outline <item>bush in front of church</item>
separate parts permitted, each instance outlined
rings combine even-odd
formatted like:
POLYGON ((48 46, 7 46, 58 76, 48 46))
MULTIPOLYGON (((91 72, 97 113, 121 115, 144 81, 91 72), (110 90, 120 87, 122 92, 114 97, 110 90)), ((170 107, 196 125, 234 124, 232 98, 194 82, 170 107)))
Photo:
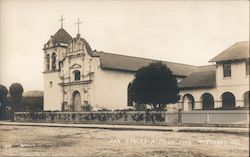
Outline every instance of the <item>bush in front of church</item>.
POLYGON ((93 110, 93 106, 90 105, 90 104, 86 104, 82 106, 82 110, 85 111, 92 111, 93 110))
POLYGON ((151 63, 150 65, 143 67, 137 71, 135 75, 135 79, 132 81, 130 89, 132 99, 135 104, 142 105, 146 105, 150 108, 154 110, 163 110, 165 109, 167 104, 176 103, 180 99, 179 92, 180 91, 177 84, 177 81, 171 70, 164 64, 163 65, 160 61, 155 63, 151 63))

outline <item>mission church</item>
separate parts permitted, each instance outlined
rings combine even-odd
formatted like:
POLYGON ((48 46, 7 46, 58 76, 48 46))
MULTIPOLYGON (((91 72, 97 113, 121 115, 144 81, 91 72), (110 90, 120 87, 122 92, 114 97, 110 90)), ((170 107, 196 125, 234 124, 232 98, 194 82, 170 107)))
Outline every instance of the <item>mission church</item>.
MULTIPOLYGON (((78 34, 73 38, 62 26, 63 17, 61 20, 61 28, 54 34, 44 46, 44 110, 77 111, 84 111, 85 106, 91 105, 94 110, 103 109, 125 109, 134 105, 129 96, 129 86, 137 70, 144 66, 148 65, 156 60, 134 57, 93 50, 87 41, 79 34, 79 18, 78 21, 78 34)), ((171 69, 178 82, 181 92, 180 91, 181 98, 179 103, 170 105, 175 108, 187 111, 198 109, 231 108, 249 106, 249 41, 236 43, 232 46, 211 60, 213 64, 205 66, 196 66, 170 62, 160 61, 171 69)))

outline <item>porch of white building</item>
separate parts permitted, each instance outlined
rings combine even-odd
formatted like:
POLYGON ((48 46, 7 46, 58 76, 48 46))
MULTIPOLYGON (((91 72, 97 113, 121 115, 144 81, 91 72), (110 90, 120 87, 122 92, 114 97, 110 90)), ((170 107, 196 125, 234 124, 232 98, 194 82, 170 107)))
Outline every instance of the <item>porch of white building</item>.
POLYGON ((226 110, 245 109, 249 109, 249 98, 250 92, 246 91, 240 96, 231 92, 226 92, 222 93, 219 95, 213 94, 213 92, 210 93, 208 92, 198 94, 196 93, 184 93, 181 97, 177 108, 180 110, 184 111, 203 110, 226 110))

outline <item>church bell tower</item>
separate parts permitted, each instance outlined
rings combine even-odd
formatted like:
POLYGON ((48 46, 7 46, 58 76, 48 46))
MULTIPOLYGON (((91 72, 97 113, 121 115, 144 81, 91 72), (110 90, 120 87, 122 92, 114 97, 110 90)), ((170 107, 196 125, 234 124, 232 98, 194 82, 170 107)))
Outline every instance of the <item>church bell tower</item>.
POLYGON ((64 58, 66 54, 66 50, 69 43, 72 39, 72 38, 69 34, 63 27, 63 20, 65 20, 62 15, 60 20, 61 24, 61 28, 54 34, 44 46, 43 50, 44 52, 44 104, 44 110, 61 110, 60 102, 61 104, 60 95, 60 86, 58 85, 60 82, 59 71, 60 73, 60 64, 61 62, 64 58))

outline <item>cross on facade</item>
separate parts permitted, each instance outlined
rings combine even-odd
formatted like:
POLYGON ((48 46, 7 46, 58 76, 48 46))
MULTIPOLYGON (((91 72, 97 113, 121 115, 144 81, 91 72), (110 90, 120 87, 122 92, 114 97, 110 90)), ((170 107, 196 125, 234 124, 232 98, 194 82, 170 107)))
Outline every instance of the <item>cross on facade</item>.
POLYGON ((63 18, 63 15, 61 15, 61 19, 58 21, 61 21, 61 28, 63 28, 63 20, 65 20, 65 18, 63 18))
POLYGON ((80 31, 80 25, 82 22, 81 23, 78 17, 78 22, 74 24, 77 24, 78 26, 78 35, 80 31))

